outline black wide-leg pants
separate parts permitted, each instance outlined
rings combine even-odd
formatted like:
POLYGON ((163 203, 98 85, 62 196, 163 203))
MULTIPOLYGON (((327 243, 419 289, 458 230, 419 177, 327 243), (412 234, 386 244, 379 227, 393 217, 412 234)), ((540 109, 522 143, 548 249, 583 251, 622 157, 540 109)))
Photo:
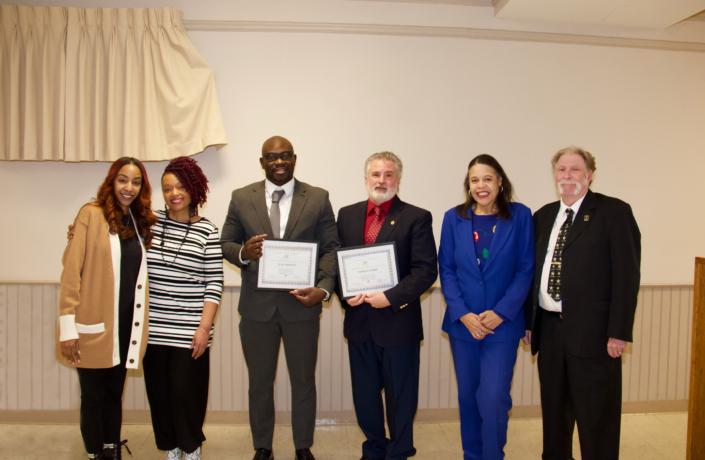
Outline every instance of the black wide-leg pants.
POLYGON ((178 448, 187 453, 195 451, 206 439, 202 430, 207 408, 209 380, 209 347, 197 360, 191 357, 192 349, 149 344, 143 361, 145 385, 150 407, 153 427, 157 449, 168 451, 178 448))

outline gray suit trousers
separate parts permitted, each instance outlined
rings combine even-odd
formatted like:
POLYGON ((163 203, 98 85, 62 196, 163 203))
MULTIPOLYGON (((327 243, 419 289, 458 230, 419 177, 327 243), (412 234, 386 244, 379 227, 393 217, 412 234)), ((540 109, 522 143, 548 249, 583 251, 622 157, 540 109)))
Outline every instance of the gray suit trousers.
POLYGON ((239 327, 242 346, 249 373, 249 412, 254 448, 272 449, 272 443, 275 420, 274 397, 274 386, 280 343, 283 339, 285 353, 292 391, 292 427, 295 449, 311 448, 313 441, 315 425, 316 403, 315 369, 317 358, 319 327, 319 318, 304 321, 288 322, 281 315, 277 309, 271 319, 265 322, 255 321, 242 317, 239 327))

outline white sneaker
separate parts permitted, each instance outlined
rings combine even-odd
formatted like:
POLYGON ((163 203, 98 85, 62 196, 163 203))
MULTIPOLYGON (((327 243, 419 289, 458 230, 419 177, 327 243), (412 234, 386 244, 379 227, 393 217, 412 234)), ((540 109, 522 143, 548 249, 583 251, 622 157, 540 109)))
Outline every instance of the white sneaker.
POLYGON ((182 450, 177 447, 176 449, 170 450, 166 452, 166 460, 181 460, 182 454, 182 450))
POLYGON ((187 460, 201 460, 201 447, 199 446, 194 452, 190 453, 185 453, 185 455, 184 459, 187 460))

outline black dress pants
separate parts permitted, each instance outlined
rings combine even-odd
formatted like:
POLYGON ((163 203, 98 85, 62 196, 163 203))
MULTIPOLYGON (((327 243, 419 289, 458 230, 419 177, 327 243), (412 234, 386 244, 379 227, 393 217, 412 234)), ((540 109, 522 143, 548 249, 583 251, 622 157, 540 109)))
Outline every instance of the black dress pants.
POLYGON ((143 361, 145 385, 150 407, 153 427, 157 448, 161 450, 172 450, 178 447, 186 453, 194 452, 206 439, 202 430, 207 408, 209 380, 209 346, 197 360, 191 357, 192 349, 149 344, 143 361))
POLYGON ((102 451, 104 444, 115 444, 120 442, 120 436, 122 413, 122 396, 127 370, 124 364, 120 364, 114 367, 105 369, 97 369, 77 368, 81 394, 80 421, 80 427, 86 450, 88 454, 96 454, 102 451))
POLYGON ((619 454, 621 411, 622 379, 621 359, 610 357, 607 353, 607 344, 605 340, 605 357, 587 358, 574 356, 567 350, 562 319, 560 314, 542 311, 538 363, 543 421, 543 460, 572 460, 572 443, 574 427, 577 422, 582 460, 618 460, 619 454))
POLYGON ((389 460, 404 460, 416 454, 413 442, 413 421, 417 410, 418 402, 420 355, 420 343, 396 347, 380 347, 370 338, 365 342, 348 342, 351 373, 353 400, 358 423, 367 439, 362 445, 362 455, 371 458, 385 458, 389 460), (384 427, 385 418, 384 413, 385 405, 389 430, 389 438, 384 427), (381 401, 384 389, 385 404, 381 401))

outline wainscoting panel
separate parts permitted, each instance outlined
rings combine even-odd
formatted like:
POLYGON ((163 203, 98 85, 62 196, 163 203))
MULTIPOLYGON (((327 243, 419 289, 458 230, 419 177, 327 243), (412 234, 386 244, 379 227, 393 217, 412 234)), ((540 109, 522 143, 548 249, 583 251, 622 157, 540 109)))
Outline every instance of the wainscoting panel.
MULTIPOLYGON (((0 282, 0 411, 53 411, 78 409, 80 398, 76 371, 58 363, 54 357, 57 309, 60 286, 56 283, 0 282)), ((693 286, 646 285, 641 288, 634 328, 634 341, 623 358, 623 402, 650 402, 688 399, 691 349, 693 286)), ((248 374, 240 343, 238 306, 240 287, 227 286, 217 318, 215 338, 211 351, 211 365, 209 410, 214 411, 248 411, 248 374)), ((454 368, 447 335, 440 330, 445 307, 440 287, 434 287, 422 296, 425 341, 421 348, 419 409, 456 409, 458 404, 454 368)), ((322 312, 316 375, 319 417, 353 411, 347 344, 343 336, 343 312, 336 298, 322 312)), ((536 358, 530 355, 529 347, 522 344, 519 348, 512 389, 514 407, 540 405, 536 358)), ((124 410, 149 410, 141 371, 129 371, 124 400, 124 410)), ((282 345, 275 386, 275 405, 278 412, 291 412, 290 387, 284 352, 282 345)))

